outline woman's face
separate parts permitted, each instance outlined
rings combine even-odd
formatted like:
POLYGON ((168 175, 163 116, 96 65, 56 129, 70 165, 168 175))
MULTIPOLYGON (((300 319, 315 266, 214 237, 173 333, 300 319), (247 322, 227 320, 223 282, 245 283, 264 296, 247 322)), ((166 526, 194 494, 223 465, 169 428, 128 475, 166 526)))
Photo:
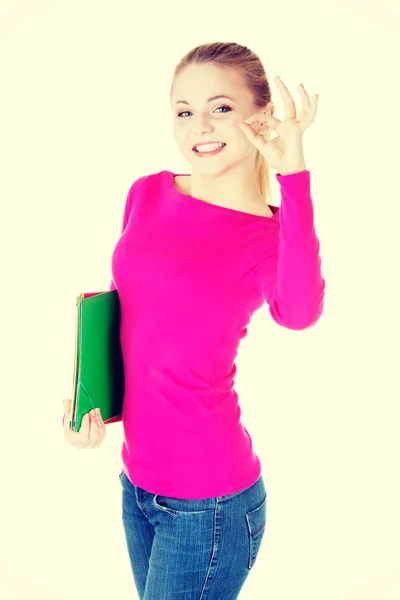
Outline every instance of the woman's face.
POLYGON ((213 172, 242 161, 246 158, 256 155, 256 149, 237 125, 258 111, 254 108, 251 94, 244 85, 237 74, 209 64, 191 65, 176 77, 171 96, 171 104, 173 115, 173 132, 179 149, 195 170, 213 172), (212 141, 226 143, 225 148, 217 154, 206 158, 199 157, 193 149, 194 145, 212 141), (224 97, 209 99, 220 94, 231 98, 224 97))

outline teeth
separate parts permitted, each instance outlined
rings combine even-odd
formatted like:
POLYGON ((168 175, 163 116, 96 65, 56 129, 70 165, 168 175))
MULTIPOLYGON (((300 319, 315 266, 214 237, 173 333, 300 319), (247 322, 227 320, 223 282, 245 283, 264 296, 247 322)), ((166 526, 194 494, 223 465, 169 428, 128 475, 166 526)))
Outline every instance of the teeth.
POLYGON ((218 144, 214 144, 197 146, 194 148, 200 152, 206 152, 211 151, 224 146, 226 144, 220 143, 218 144))

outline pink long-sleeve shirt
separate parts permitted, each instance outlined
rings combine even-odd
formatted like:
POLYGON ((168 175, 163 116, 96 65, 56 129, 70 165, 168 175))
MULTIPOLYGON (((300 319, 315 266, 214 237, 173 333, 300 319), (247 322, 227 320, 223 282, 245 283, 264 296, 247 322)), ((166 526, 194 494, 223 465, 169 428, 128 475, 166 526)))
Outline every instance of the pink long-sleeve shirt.
POLYGON ((313 326, 322 314, 325 282, 322 276, 319 243, 314 227, 309 170, 286 176, 276 175, 281 191, 281 207, 271 206, 273 217, 252 215, 238 210, 214 205, 184 194, 175 187, 173 172, 165 170, 138 178, 130 188, 124 210, 122 232, 112 255, 112 282, 109 290, 117 289, 121 308, 120 336, 124 366, 125 384, 122 418, 124 437, 121 456, 125 472, 132 483, 152 493, 186 499, 201 499, 231 494, 251 486, 261 474, 261 463, 253 448, 251 436, 242 423, 238 395, 234 388, 235 363, 240 341, 247 333, 247 327, 254 312, 267 303, 272 319, 283 327, 300 330, 313 326))

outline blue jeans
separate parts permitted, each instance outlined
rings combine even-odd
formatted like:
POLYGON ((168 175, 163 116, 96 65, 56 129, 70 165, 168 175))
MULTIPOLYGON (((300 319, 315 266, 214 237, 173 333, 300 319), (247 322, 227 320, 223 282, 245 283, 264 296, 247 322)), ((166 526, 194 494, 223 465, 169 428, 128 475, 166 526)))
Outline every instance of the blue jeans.
POLYGON ((199 500, 186 500, 154 494, 132 484, 123 469, 119 476, 122 487, 122 519, 132 572, 140 600, 236 600, 243 585, 256 561, 265 531, 267 496, 262 476, 250 487, 231 495, 199 500))

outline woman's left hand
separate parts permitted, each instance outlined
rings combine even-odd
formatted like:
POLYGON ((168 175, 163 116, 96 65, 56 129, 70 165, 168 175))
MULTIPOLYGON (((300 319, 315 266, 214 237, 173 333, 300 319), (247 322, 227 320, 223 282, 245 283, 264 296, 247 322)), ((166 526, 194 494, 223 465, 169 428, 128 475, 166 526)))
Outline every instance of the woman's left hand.
POLYGON ((298 87, 301 96, 302 108, 297 117, 295 103, 290 93, 279 77, 277 76, 275 81, 283 98, 285 107, 285 120, 281 121, 272 115, 264 113, 254 114, 239 125, 248 139, 260 152, 268 164, 275 169, 281 175, 292 174, 306 170, 305 160, 303 151, 302 136, 304 132, 314 120, 318 104, 318 95, 314 94, 311 103, 307 93, 301 83, 298 87), (268 128, 275 131, 278 137, 267 140, 260 134, 268 128), (255 131, 251 124, 260 124, 259 133, 255 131))

